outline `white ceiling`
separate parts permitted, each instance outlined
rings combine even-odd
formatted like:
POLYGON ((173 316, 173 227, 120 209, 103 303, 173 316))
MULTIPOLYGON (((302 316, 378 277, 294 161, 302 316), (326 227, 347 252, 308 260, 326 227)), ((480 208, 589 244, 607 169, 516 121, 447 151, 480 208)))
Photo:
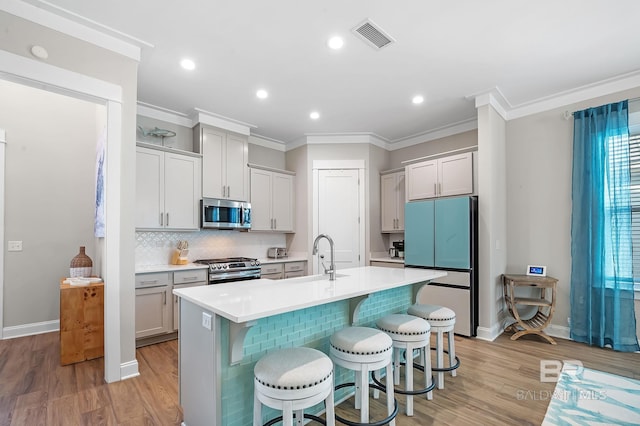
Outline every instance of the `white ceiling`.
POLYGON ((138 101, 187 114, 197 108, 257 126, 251 132, 286 143, 311 133, 373 133, 392 143, 414 136, 476 120, 475 95, 491 90, 499 91, 507 108, 521 108, 544 99, 640 72, 640 34, 637 29, 640 15, 640 0, 484 0, 410 0, 398 2, 374 0, 277 1, 135 0, 88 1, 84 0, 27 0, 32 4, 113 34, 120 32, 143 42, 138 85, 138 101), (355 36, 350 30, 368 17, 396 40, 394 44, 377 51, 355 36), (341 35, 346 43, 341 51, 330 51, 325 43, 331 35, 341 35), (189 73, 178 65, 183 57, 193 58, 198 67, 189 73), (267 100, 256 99, 256 89, 264 88, 271 94, 267 100), (425 102, 417 106, 410 103, 414 94, 423 94, 425 102), (308 117, 311 110, 319 111, 322 117, 315 122, 308 117))

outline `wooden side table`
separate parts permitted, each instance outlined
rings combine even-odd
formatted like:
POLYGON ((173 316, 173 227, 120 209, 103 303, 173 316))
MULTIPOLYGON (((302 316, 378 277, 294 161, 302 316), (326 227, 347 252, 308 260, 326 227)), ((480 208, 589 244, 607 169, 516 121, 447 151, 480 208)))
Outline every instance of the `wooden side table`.
POLYGON ((536 334, 547 340, 551 344, 556 345, 555 341, 543 331, 547 327, 551 320, 555 309, 556 293, 556 285, 558 280, 552 277, 543 277, 523 275, 516 275, 502 274, 505 302, 510 313, 516 321, 504 330, 516 332, 511 336, 511 340, 515 340, 527 334, 536 334), (515 290, 518 287, 533 287, 540 290, 540 297, 516 297, 515 290), (537 312, 529 319, 522 319, 517 309, 517 305, 526 306, 537 306, 537 312), (547 298, 547 290, 550 290, 550 298, 547 298))
POLYGON ((60 361, 62 366, 91 359, 102 357, 104 353, 104 282, 94 283, 87 286, 73 286, 62 283, 63 278, 60 282, 60 361))

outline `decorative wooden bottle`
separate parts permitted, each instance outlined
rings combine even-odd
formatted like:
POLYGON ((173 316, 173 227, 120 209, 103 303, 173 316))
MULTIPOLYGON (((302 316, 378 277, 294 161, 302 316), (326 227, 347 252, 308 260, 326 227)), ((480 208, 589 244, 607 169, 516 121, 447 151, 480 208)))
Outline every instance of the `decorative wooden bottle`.
POLYGON ((92 274, 92 261, 90 257, 85 254, 85 246, 81 246, 78 254, 71 260, 70 265, 70 277, 90 277, 92 274))

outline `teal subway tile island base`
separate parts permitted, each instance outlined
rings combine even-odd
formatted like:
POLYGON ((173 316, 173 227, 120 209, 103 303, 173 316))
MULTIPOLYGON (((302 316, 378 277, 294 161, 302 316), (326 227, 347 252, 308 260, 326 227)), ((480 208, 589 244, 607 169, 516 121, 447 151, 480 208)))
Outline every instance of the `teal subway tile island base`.
MULTIPOLYGON (((367 267, 340 271, 344 276, 331 283, 288 280, 277 281, 259 280, 248 281, 241 290, 242 283, 220 288, 226 285, 209 286, 198 291, 187 289, 175 293, 181 297, 180 364, 180 397, 184 412, 184 425, 189 426, 211 425, 240 426, 252 425, 253 412, 253 369, 256 362, 270 350, 281 348, 307 346, 329 354, 329 338, 333 332, 352 324, 352 316, 356 318, 353 325, 374 326, 376 318, 392 313, 404 312, 412 302, 416 289, 429 280, 442 276, 444 272, 422 269, 407 269, 367 267), (234 343, 233 333, 238 323, 250 326, 243 339, 241 360, 232 360, 230 348, 234 343), (212 330, 202 326, 202 315, 213 315, 212 330), (288 305, 288 310, 270 315, 271 311, 282 310, 282 305, 288 305), (290 300, 277 299, 280 291, 290 300), (234 300, 223 300, 232 297, 230 291, 236 291, 234 300), (269 293, 275 300, 271 304, 267 298, 269 293)), ((336 366, 335 384, 353 381, 352 373, 336 366)), ((263 407, 263 421, 279 416, 280 412, 263 407)), ((346 388, 337 392, 335 397, 338 402, 353 390, 346 388)), ((324 410, 322 403, 306 411, 316 415, 324 410)))

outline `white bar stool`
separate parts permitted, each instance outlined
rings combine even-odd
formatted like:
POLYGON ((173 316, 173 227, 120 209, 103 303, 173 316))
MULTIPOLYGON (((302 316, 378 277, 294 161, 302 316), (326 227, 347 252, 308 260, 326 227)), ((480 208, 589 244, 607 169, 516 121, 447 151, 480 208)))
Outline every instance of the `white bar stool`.
MULTIPOLYGON (((413 396, 428 393, 428 399, 432 399, 432 391, 435 385, 432 379, 430 353, 430 324, 425 320, 416 316, 404 314, 391 314, 376 320, 377 327, 386 333, 392 338, 394 350, 394 385, 400 385, 400 352, 405 349, 405 390, 394 389, 396 393, 406 395, 406 416, 413 416, 413 396), (413 357, 414 349, 419 349, 421 365, 416 366, 424 371, 425 387, 414 391, 413 374, 413 357)), ((374 383, 382 385, 377 380, 374 375, 374 383)))
POLYGON ((395 420, 398 410, 397 402, 394 397, 394 388, 392 380, 387 380, 386 388, 373 384, 369 384, 369 373, 386 367, 386 377, 392 377, 392 339, 385 333, 377 329, 366 327, 348 327, 334 333, 330 338, 330 355, 335 364, 351 370, 355 371, 356 378, 354 383, 345 383, 336 386, 336 390, 349 386, 355 386, 355 408, 360 410, 360 423, 352 422, 336 415, 336 419, 340 422, 351 426, 373 424, 377 425, 388 424, 395 426, 395 420), (374 423, 369 423, 369 386, 386 392, 388 418, 374 423))
POLYGON ((455 354, 455 344, 453 331, 455 324, 455 312, 448 308, 436 305, 420 304, 414 304, 408 310, 408 314, 420 317, 426 320, 430 324, 432 332, 436 333, 436 367, 432 367, 432 371, 438 372, 437 379, 437 385, 438 389, 444 389, 444 372, 450 371, 452 377, 456 377, 456 370, 460 365, 460 360, 455 354), (446 352, 443 347, 443 336, 445 332, 448 336, 448 349, 446 352), (448 353, 449 361, 449 367, 444 367, 443 356, 444 353, 448 353))
POLYGON ((298 347, 278 350, 271 352, 259 360, 254 367, 254 426, 262 426, 262 404, 282 411, 282 416, 269 421, 264 425, 272 425, 282 420, 284 426, 293 426, 295 413, 295 424, 300 426, 304 424, 304 417, 329 426, 335 426, 334 399, 333 366, 331 359, 323 353, 315 349, 303 347, 298 347), (310 408, 324 400, 326 409, 325 413, 326 421, 316 416, 304 413, 304 408, 310 408))

